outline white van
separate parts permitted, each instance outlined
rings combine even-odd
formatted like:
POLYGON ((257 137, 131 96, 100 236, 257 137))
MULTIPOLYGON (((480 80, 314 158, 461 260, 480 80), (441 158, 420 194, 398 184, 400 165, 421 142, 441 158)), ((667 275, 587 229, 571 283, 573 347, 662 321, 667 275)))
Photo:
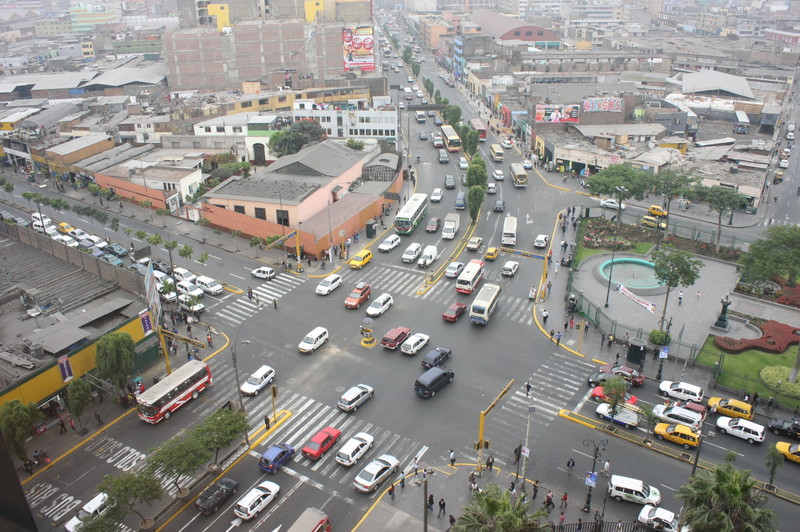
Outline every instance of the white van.
POLYGON ((649 504, 657 506, 661 503, 661 495, 657 488, 645 484, 640 480, 618 475, 612 475, 608 485, 608 494, 619 502, 626 501, 644 505, 649 504))
POLYGON ((33 222, 38 222, 44 225, 52 225, 52 220, 48 217, 44 215, 40 215, 38 212, 31 215, 32 221, 33 222))
POLYGON ((301 353, 312 353, 326 342, 328 341, 329 337, 327 329, 323 327, 317 327, 309 332, 299 344, 298 348, 301 353))
POLYGON ((414 242, 409 245, 404 252, 401 258, 402 262, 407 263, 413 263, 419 256, 421 252, 422 248, 421 244, 414 242))
POLYGON ((108 496, 104 493, 99 493, 82 507, 74 517, 68 521, 65 525, 66 530, 70 532, 75 532, 79 531, 84 521, 101 514, 107 509, 106 502, 108 496))
POLYGON ((424 248, 417 265, 421 268, 427 268, 435 261, 438 256, 438 248, 434 245, 429 245, 424 248))
POLYGON ((178 281, 175 286, 178 292, 182 294, 186 294, 197 298, 201 298, 204 296, 205 292, 194 284, 188 281, 178 281))
POLYGON ((185 268, 179 267, 173 268, 172 277, 177 281, 182 281, 193 282, 198 277, 193 273, 185 268))
POLYGON ((56 227, 51 224, 47 223, 43 223, 36 220, 32 222, 31 227, 34 231, 47 234, 52 237, 59 234, 56 227))
POLYGON ((200 289, 209 294, 213 295, 217 295, 223 292, 223 288, 221 284, 215 280, 209 277, 205 276, 199 276, 194 282, 200 289))

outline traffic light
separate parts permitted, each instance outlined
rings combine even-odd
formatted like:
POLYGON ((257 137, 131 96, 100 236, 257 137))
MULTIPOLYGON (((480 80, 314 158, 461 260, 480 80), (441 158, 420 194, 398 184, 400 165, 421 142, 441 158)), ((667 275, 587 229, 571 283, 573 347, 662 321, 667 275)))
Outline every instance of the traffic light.
POLYGON ((275 398, 277 397, 278 393, 278 389, 276 385, 272 385, 272 397, 275 398))
POLYGON ((490 445, 490 440, 483 440, 483 448, 485 449, 489 449, 490 445))
POLYGON ((473 445, 474 446, 475 450, 480 450, 482 442, 480 441, 476 442, 474 442, 473 445))

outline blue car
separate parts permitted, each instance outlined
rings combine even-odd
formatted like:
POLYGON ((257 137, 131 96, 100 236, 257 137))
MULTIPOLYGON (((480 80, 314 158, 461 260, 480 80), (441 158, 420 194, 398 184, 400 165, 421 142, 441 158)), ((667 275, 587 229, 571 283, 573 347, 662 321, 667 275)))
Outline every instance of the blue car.
POLYGON ((275 475, 280 468, 295 456, 295 449, 290 445, 283 443, 274 445, 265 451, 259 460, 259 467, 261 471, 275 475))
POLYGON ((113 243, 104 248, 107 252, 121 258, 127 256, 128 252, 129 251, 117 243, 113 243))

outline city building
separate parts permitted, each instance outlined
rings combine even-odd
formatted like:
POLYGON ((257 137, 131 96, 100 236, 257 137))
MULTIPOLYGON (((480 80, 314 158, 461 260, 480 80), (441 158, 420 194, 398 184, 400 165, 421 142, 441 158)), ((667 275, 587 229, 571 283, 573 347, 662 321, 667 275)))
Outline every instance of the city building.
POLYGON ((345 104, 340 105, 330 104, 318 104, 313 100, 295 100, 292 113, 293 122, 311 120, 319 123, 329 138, 359 138, 396 139, 398 135, 398 110, 390 101, 388 97, 373 100, 373 106, 369 106, 367 100, 350 100, 345 104), (374 100, 382 101, 376 104, 374 100))

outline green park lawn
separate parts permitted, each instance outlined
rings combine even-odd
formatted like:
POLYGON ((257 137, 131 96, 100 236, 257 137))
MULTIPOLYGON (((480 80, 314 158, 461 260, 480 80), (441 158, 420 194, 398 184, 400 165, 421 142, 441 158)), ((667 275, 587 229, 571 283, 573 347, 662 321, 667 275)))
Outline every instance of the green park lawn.
MULTIPOLYGON (((611 253, 612 250, 603 248, 599 248, 595 249, 582 246, 578 246, 576 257, 578 264, 585 259, 597 254, 604 253, 611 253)), ((654 243, 646 242, 641 242, 639 243, 635 243, 633 248, 621 251, 620 253, 637 254, 643 255, 647 254, 654 245, 654 243)))

